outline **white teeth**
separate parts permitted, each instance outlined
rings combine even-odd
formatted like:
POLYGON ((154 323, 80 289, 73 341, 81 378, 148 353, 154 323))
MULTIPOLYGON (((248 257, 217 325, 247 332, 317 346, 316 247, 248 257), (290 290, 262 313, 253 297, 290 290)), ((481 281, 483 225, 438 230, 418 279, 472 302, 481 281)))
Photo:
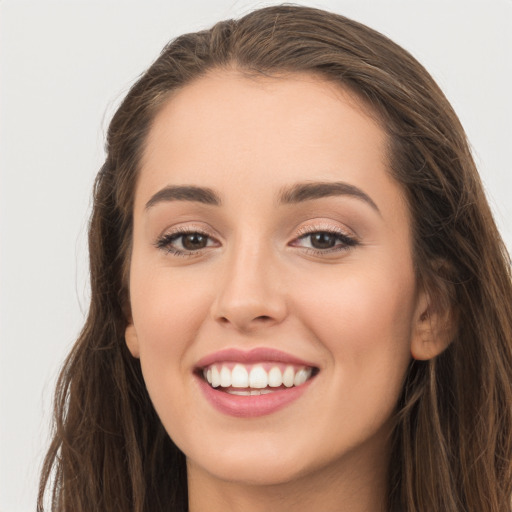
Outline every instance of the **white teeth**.
POLYGON ((251 370, 249 376, 249 387, 254 388, 262 389, 268 386, 268 377, 266 372, 262 366, 256 365, 251 370))
POLYGON ((232 389, 228 389, 227 392, 229 394, 241 396, 249 396, 251 395, 251 391, 247 390, 240 390, 232 389))
POLYGON ((299 386, 303 384, 311 377, 312 369, 303 367, 298 369, 291 365, 287 365, 283 373, 278 365, 272 366, 268 372, 265 369, 262 364, 253 365, 250 370, 244 365, 240 363, 234 365, 232 371, 228 364, 215 364, 203 369, 203 378, 213 387, 231 388, 226 392, 241 395, 257 395, 272 392, 273 390, 264 388, 278 388, 282 386, 289 388, 293 386, 299 386), (234 391, 232 388, 240 388, 234 391))
POLYGON ((287 387, 292 387, 294 384, 294 378, 295 374, 294 370, 292 366, 287 366, 283 374, 283 384, 287 387))
POLYGON ((212 369, 212 380, 211 384, 214 388, 219 386, 220 384, 220 375, 218 370, 216 366, 213 366, 212 369))
POLYGON ((268 385, 271 387, 278 387, 282 385, 282 375, 280 369, 277 367, 273 367, 268 374, 268 385))
POLYGON ((221 369, 220 374, 220 386, 223 387, 230 387, 231 385, 231 372, 228 367, 223 366, 221 369))
POLYGON ((311 369, 301 369, 295 374, 294 381, 294 386, 298 386, 305 383, 310 376, 311 374, 311 369))
POLYGON ((233 369, 231 373, 231 386, 238 388, 245 388, 249 387, 249 375, 247 369, 243 365, 237 364, 233 369))
POLYGON ((255 390, 251 390, 250 392, 251 396, 258 395, 268 394, 273 392, 272 390, 262 389, 257 389, 255 390))
POLYGON ((272 393, 273 391, 269 389, 259 389, 245 390, 229 389, 225 391, 229 394, 240 396, 253 396, 267 394, 272 393))

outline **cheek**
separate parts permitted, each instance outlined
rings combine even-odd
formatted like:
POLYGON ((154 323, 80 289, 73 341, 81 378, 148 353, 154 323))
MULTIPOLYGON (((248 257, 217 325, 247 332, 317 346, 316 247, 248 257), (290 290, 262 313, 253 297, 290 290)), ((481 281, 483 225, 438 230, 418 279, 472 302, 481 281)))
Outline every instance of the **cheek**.
POLYGON ((153 273, 143 266, 132 272, 131 290, 132 314, 138 339, 141 367, 147 389, 157 413, 167 429, 175 423, 175 418, 183 416, 183 411, 189 409, 190 396, 183 392, 183 383, 190 381, 191 376, 186 355, 193 343, 208 311, 207 305, 210 299, 204 286, 178 274, 171 269, 161 269, 153 273))
POLYGON ((153 352, 159 351, 162 355, 167 351, 174 353, 191 340, 202 322, 207 315, 208 306, 211 301, 211 293, 204 281, 192 279, 186 272, 177 272, 172 268, 158 270, 153 273, 142 268, 132 273, 133 278, 131 282, 131 300, 133 317, 140 343, 141 354, 146 352, 148 356, 153 352))
MULTIPOLYGON (((320 323, 338 333, 351 332, 366 332, 376 328, 396 330, 407 329, 411 325, 415 299, 415 280, 406 276, 400 276, 401 272, 392 272, 386 268, 367 268, 349 270, 340 272, 339 276, 334 273, 328 278, 323 278, 310 274, 309 280, 302 279, 302 285, 296 293, 301 294, 297 302, 304 304, 303 313, 315 312, 308 317, 324 319, 320 323)), ((406 270, 402 274, 409 274, 406 270)))
POLYGON ((182 398, 172 390, 178 390, 178 384, 185 378, 190 378, 190 370, 186 356, 208 314, 208 305, 211 301, 211 293, 201 281, 192 280, 184 273, 179 273, 169 268, 152 272, 142 265, 138 267, 132 267, 131 296, 132 314, 138 340, 141 365, 146 385, 156 409, 161 417, 171 416, 178 413, 182 398))
MULTIPOLYGON (((329 390, 327 394, 337 406, 327 408, 328 420, 323 423, 333 426, 333 430, 352 432, 356 441, 373 435, 393 416, 410 359, 411 322, 415 287, 388 279, 379 279, 370 275, 360 276, 354 274, 335 285, 324 285, 321 299, 317 294, 317 301, 312 296, 307 306, 304 301, 304 314, 308 319, 310 331, 314 333, 318 341, 326 348, 331 360, 326 374, 329 390)), ((340 443, 346 442, 341 438, 340 443)))
POLYGON ((359 271, 353 268, 339 279, 319 279, 307 281, 297 294, 301 309, 301 315, 310 330, 321 344, 328 349, 333 367, 340 369, 339 378, 344 379, 343 386, 356 382, 363 385, 380 382, 393 394, 398 392, 410 358, 410 348, 413 326, 415 306, 415 284, 412 273, 393 271, 393 267, 383 268, 373 268, 366 266, 364 270, 359 271))

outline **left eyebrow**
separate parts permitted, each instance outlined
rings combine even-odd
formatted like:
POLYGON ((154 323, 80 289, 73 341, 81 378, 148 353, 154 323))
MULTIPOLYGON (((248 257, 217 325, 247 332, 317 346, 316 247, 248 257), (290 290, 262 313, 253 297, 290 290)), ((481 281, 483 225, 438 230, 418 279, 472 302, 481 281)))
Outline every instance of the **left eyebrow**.
POLYGON ((292 204, 322 198, 334 196, 350 196, 361 200, 366 203, 380 215, 381 213, 375 202, 364 191, 353 185, 343 182, 314 182, 312 183, 300 183, 287 188, 282 189, 279 195, 279 202, 283 204, 292 204))

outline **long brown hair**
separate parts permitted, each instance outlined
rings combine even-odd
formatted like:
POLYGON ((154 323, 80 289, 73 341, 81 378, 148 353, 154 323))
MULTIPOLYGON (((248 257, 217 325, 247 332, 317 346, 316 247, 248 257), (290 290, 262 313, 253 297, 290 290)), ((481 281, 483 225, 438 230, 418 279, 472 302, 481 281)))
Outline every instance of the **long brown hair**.
POLYGON ((233 67, 247 73, 263 74, 311 72, 351 90, 370 108, 388 135, 390 172, 402 186, 408 198, 414 233, 414 257, 418 280, 429 290, 432 308, 449 311, 457 327, 450 347, 433 361, 411 361, 397 409, 389 477, 389 510, 416 512, 454 512, 467 511, 510 512, 512 489, 512 289, 509 258, 490 213, 463 129, 452 108, 429 74, 411 55, 378 32, 338 15, 306 7, 275 6, 252 12, 239 20, 222 21, 207 31, 184 35, 171 42, 131 89, 111 121, 108 133, 106 160, 97 177, 89 235, 92 298, 87 321, 58 379, 55 403, 54 435, 42 472, 38 508, 42 512, 45 494, 50 490, 51 510, 55 512, 151 512, 188 510, 185 459, 164 430, 154 410, 143 381, 139 361, 131 357, 125 345, 124 333, 129 313, 127 282, 131 240, 133 199, 140 158, 154 115, 174 91, 211 70, 233 67))

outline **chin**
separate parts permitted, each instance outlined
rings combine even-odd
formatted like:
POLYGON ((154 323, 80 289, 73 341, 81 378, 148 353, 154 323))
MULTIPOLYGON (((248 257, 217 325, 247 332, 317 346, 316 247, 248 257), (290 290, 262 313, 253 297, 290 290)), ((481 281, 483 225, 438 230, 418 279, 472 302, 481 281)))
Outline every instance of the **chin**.
POLYGON ((201 449, 188 454, 184 446, 187 457, 187 464, 219 480, 241 485, 268 486, 282 485, 299 480, 303 477, 313 475, 332 463, 332 450, 322 454, 322 447, 313 444, 311 439, 297 432, 284 435, 266 435, 262 433, 258 435, 239 437, 235 435, 222 436, 222 440, 217 439, 217 443, 210 441, 207 446, 203 445, 201 449))
MULTIPOLYGON (((274 456, 273 460, 257 458, 253 459, 239 458, 236 460, 221 460, 217 459, 215 463, 210 464, 205 461, 201 461, 202 469, 207 472, 216 479, 239 485, 256 486, 272 486, 283 485, 301 478, 307 472, 306 468, 298 467, 296 463, 286 463, 274 456)), ((187 458, 188 464, 191 463, 187 458)))

